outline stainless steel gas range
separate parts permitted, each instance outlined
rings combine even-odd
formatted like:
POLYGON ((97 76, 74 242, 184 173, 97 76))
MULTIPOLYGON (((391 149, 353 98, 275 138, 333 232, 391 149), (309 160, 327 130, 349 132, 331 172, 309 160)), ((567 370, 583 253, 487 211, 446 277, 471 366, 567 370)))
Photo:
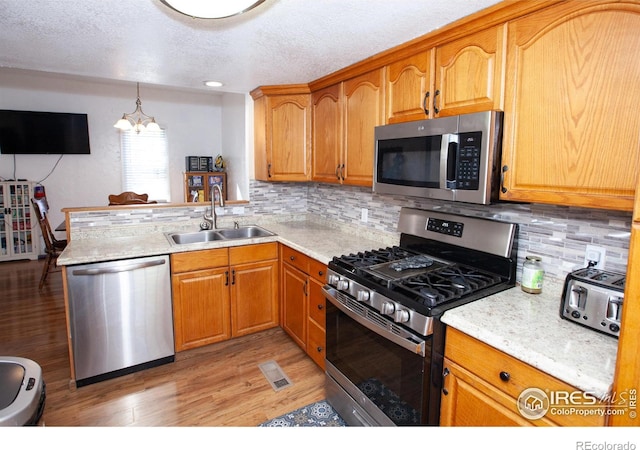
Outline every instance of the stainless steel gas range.
POLYGON ((517 225, 490 219, 402 207, 398 225, 401 234, 399 246, 371 250, 333 258, 328 267, 327 283, 323 288, 327 303, 326 328, 327 338, 326 363, 328 400, 349 425, 438 425, 439 419, 443 356, 446 327, 439 319, 446 310, 477 300, 515 285, 517 258, 517 225))

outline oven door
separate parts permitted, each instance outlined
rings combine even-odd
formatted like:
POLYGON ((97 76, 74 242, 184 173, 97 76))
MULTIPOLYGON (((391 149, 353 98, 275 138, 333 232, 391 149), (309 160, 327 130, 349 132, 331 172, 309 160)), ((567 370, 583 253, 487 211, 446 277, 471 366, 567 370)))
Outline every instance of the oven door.
MULTIPOLYGON (((329 286, 325 286, 324 291, 327 299, 326 326, 327 399, 349 425, 428 425, 434 419, 429 417, 429 403, 431 360, 431 337, 413 335, 378 313, 329 286), (394 327, 400 330, 395 332, 388 329, 394 327)), ((437 425, 437 412, 435 418, 437 425)))

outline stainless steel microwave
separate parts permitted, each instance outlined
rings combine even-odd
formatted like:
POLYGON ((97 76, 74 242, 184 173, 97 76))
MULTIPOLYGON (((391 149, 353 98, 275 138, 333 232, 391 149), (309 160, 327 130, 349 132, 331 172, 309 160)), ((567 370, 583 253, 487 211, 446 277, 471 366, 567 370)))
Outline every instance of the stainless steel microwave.
POLYGON ((380 126, 375 128, 375 159, 373 191, 377 193, 399 195, 483 204, 488 204, 498 199, 500 180, 500 168, 503 113, 498 111, 483 112, 380 126))

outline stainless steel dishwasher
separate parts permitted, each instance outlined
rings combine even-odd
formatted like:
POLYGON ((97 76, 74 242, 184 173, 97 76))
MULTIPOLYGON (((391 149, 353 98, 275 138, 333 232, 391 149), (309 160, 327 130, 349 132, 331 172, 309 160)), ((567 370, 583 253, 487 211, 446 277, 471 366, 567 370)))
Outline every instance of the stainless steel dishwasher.
POLYGON ((175 357, 169 260, 168 255, 156 256, 71 266, 67 267, 71 343, 74 360, 76 386, 82 386, 173 361, 175 357))

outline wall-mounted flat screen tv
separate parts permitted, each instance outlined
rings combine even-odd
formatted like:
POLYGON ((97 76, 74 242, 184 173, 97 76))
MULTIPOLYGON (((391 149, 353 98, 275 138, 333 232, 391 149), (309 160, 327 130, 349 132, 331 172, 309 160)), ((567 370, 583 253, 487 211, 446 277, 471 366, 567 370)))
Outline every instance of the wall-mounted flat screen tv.
POLYGON ((90 149, 87 114, 6 110, 0 110, 0 154, 90 154, 90 149))

